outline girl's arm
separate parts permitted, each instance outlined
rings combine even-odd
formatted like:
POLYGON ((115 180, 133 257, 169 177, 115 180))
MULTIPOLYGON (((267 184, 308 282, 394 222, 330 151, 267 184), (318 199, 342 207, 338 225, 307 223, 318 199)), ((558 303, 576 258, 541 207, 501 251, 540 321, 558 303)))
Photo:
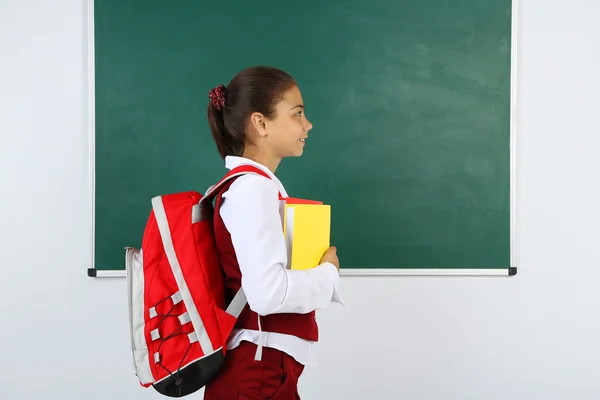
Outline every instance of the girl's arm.
POLYGON ((339 274, 337 268, 332 263, 325 263, 308 270, 294 270, 286 269, 287 253, 279 210, 278 190, 275 182, 257 175, 250 174, 237 178, 223 196, 224 199, 220 209, 220 214, 230 234, 242 276, 242 283, 250 308, 260 315, 279 313, 306 313, 326 307, 332 301, 343 303, 337 289, 339 274))

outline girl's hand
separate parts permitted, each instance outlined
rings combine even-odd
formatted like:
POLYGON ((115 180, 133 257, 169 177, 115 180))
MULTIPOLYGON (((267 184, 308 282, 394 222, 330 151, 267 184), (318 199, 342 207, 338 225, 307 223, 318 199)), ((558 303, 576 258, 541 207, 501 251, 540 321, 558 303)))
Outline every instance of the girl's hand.
POLYGON ((336 252, 337 250, 335 246, 331 246, 325 252, 320 262, 321 264, 325 262, 329 262, 333 264, 338 270, 338 272, 340 268, 339 264, 339 260, 336 252))

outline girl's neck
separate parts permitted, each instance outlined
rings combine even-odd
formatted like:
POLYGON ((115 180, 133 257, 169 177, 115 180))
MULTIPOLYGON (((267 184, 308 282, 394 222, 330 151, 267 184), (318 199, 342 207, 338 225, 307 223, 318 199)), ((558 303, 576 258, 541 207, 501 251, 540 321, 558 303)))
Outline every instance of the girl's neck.
POLYGON ((256 147, 252 146, 247 146, 244 151, 242 157, 247 158, 261 164, 265 166, 274 174, 278 166, 281 161, 282 160, 256 147))

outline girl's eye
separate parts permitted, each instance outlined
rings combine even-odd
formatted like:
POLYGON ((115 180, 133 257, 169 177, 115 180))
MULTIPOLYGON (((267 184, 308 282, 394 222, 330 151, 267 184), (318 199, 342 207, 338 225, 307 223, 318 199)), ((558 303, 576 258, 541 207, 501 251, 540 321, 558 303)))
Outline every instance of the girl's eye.
POLYGON ((296 113, 296 116, 300 117, 301 116, 303 111, 298 111, 300 112, 296 113))

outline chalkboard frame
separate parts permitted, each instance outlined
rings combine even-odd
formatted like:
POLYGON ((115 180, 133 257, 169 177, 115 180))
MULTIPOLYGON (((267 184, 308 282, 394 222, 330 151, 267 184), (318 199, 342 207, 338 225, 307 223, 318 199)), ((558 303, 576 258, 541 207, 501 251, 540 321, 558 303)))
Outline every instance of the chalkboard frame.
MULTIPOLYGON (((517 207, 516 175, 517 171, 517 101, 518 31, 518 22, 519 0, 512 0, 511 15, 511 62, 510 69, 511 73, 510 84, 510 149, 509 153, 510 163, 510 265, 506 268, 439 268, 386 268, 382 269, 362 268, 344 269, 342 264, 340 276, 487 276, 513 276, 517 274, 516 246, 517 242, 517 227, 516 223, 517 207)), ((126 276, 125 269, 112 270, 96 269, 94 264, 95 240, 95 76, 95 45, 94 0, 87 0, 87 7, 87 102, 89 181, 89 221, 90 243, 89 265, 87 269, 87 276, 95 278, 121 278, 126 276)), ((125 252, 123 248, 123 262, 125 262, 125 252)))

